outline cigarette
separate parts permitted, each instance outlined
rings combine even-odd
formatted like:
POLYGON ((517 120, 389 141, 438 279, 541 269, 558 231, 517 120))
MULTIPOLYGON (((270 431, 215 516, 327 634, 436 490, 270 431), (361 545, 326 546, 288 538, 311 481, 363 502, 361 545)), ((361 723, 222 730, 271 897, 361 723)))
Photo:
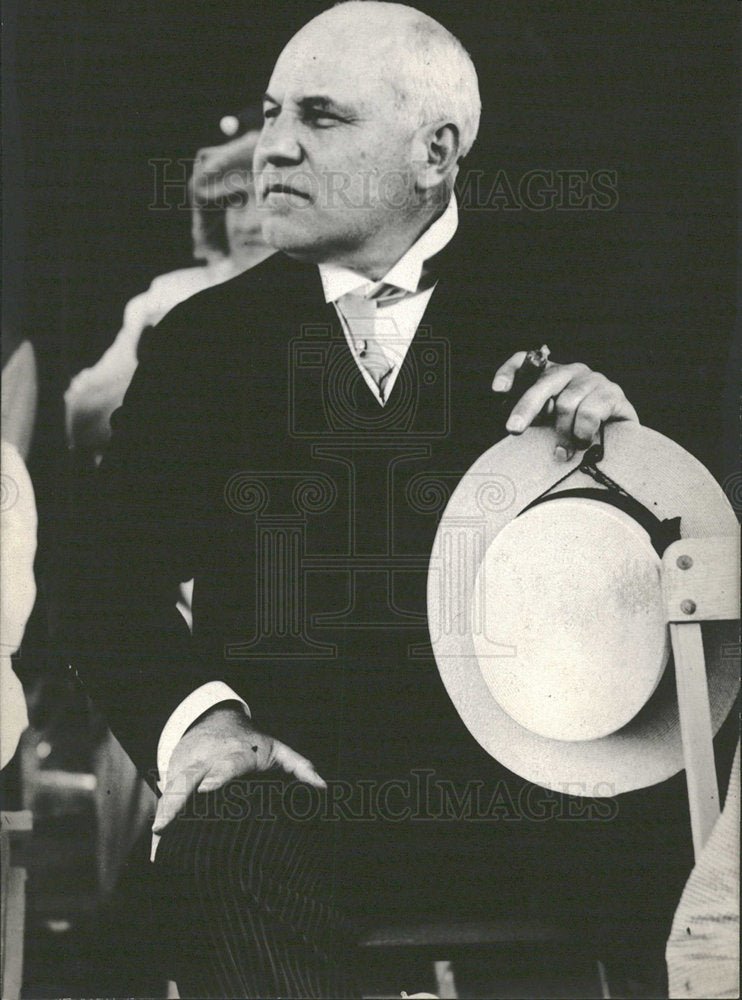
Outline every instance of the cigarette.
POLYGON ((536 383, 547 367, 550 351, 545 343, 541 348, 528 351, 522 364, 515 374, 512 386, 501 402, 501 410, 503 417, 507 419, 515 405, 527 390, 536 383))

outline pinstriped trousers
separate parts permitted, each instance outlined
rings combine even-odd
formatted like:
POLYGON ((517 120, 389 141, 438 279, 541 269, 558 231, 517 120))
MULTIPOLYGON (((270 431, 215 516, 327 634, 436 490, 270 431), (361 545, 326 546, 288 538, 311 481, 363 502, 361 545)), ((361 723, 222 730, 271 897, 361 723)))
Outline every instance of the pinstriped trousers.
POLYGON ((218 792, 193 796, 185 812, 165 830, 155 859, 156 881, 170 944, 169 963, 182 997, 257 998, 288 997, 317 998, 358 996, 353 974, 356 932, 342 912, 342 873, 338 871, 334 847, 337 825, 288 816, 283 809, 266 808, 266 782, 241 780, 218 792))

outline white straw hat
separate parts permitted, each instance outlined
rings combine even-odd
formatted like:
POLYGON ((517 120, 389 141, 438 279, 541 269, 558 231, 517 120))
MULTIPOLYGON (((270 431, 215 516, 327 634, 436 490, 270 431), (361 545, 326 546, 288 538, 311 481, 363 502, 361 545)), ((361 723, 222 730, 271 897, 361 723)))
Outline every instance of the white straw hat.
MULTIPOLYGON (((661 782, 682 769, 683 759, 670 645, 661 584, 661 551, 679 537, 735 536, 739 528, 729 501, 706 468, 681 447, 654 431, 630 422, 607 425, 603 442, 565 464, 554 459, 555 433, 551 427, 531 428, 518 438, 508 437, 481 456, 461 480, 442 517, 431 558, 428 582, 428 616, 433 648, 441 677, 464 723, 483 748, 512 771, 543 787, 585 796, 608 796, 661 782)), ((702 626, 714 733, 730 710, 739 686, 738 645, 733 624, 715 621, 702 626)))

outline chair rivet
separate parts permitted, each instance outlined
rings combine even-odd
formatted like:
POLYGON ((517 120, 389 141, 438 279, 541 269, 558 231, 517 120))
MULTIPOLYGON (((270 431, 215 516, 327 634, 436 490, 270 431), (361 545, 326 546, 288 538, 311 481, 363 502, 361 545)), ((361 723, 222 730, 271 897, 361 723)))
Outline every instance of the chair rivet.
POLYGON ((695 613, 696 609, 696 604, 693 600, 687 599, 682 601, 680 607, 682 612, 687 615, 691 615, 695 613))
POLYGON ((693 565, 693 560, 690 556, 686 555, 680 555, 677 560, 677 565, 681 570, 685 570, 690 569, 693 565))

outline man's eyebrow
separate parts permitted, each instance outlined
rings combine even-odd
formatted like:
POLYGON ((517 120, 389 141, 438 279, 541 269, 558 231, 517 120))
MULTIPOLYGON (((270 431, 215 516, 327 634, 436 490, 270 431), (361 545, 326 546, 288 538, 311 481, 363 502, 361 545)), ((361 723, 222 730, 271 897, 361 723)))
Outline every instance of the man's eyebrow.
POLYGON ((308 95, 297 102, 302 109, 315 109, 330 111, 335 111, 341 114, 353 114, 352 109, 348 106, 344 105, 330 97, 325 95, 308 95))
MULTIPOLYGON (((319 94, 321 95, 309 95, 298 100, 297 105, 303 111, 318 110, 335 112, 343 116, 352 117, 356 112, 349 106, 340 103, 328 96, 319 94)), ((278 106, 280 102, 266 92, 263 96, 263 101, 278 106)))

